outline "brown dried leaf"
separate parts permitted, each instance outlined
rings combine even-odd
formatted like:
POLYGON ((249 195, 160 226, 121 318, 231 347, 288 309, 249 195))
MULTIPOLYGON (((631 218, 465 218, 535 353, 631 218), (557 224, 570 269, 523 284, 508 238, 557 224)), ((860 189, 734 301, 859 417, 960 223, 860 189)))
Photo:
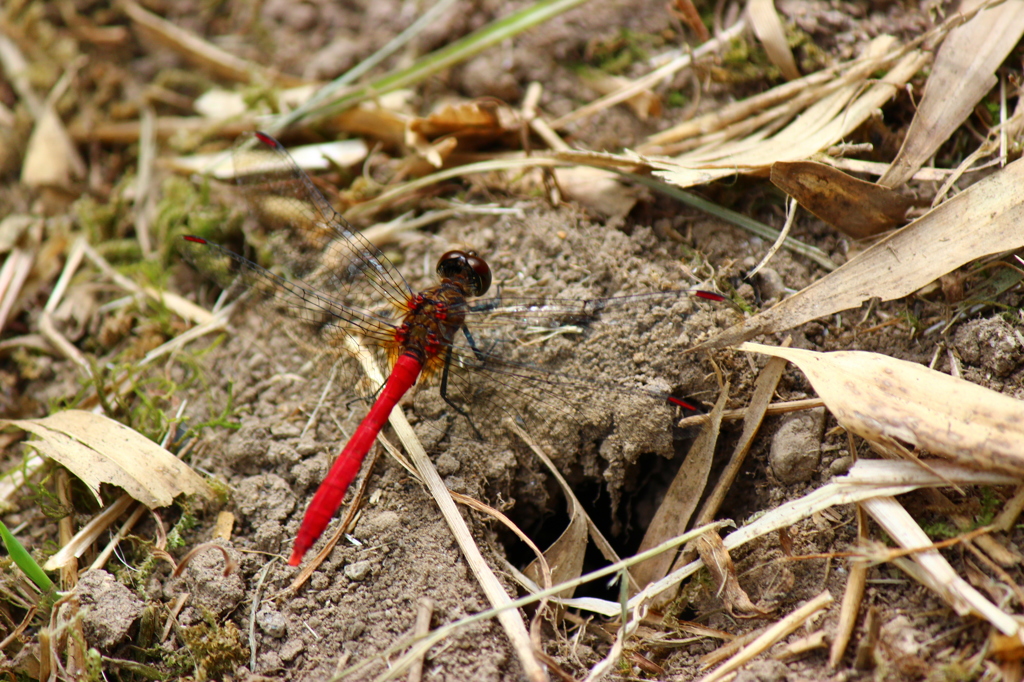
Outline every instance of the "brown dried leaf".
POLYGON ((771 166, 771 182, 797 200, 800 205, 822 220, 855 239, 864 239, 889 230, 903 223, 906 212, 911 205, 910 199, 888 188, 857 179, 831 166, 809 161, 777 162, 771 166))
POLYGON ((477 143, 502 137, 510 132, 519 133, 518 117, 512 109, 500 103, 487 100, 460 102, 447 105, 426 117, 411 119, 408 124, 409 131, 421 135, 425 138, 431 140, 447 135, 453 135, 461 141, 470 139, 477 143))
MULTIPOLYGON (((722 418, 729 392, 726 384, 709 415, 710 419, 696 439, 671 484, 649 527, 636 553, 641 553, 685 532, 706 486, 718 439, 722 418)), ((664 577, 672 566, 675 555, 671 552, 665 552, 635 566, 632 572, 641 588, 664 577)))
POLYGON ((818 352, 745 343, 739 349, 785 358, 800 367, 826 405, 843 427, 872 442, 899 441, 974 468, 993 469, 1019 476, 1024 474, 1024 403, 991 390, 917 364, 874 353, 859 351, 818 352))
POLYGON ((731 614, 738 612, 745 615, 754 614, 762 616, 767 614, 755 606, 745 591, 739 584, 732 559, 720 536, 717 532, 711 531, 700 536, 693 544, 701 559, 712 575, 721 597, 725 603, 727 611, 731 614))
MULTIPOLYGON (((879 180, 879 184, 894 187, 904 184, 935 152, 966 119, 980 100, 996 83, 995 72, 1024 34, 1024 0, 1007 0, 1002 4, 979 13, 964 25, 951 31, 939 50, 922 99, 900 151, 888 172, 879 180)), ((982 3, 972 2, 960 11, 968 11, 982 3)))
POLYGON ((83 481, 98 500, 100 483, 108 483, 119 486, 135 499, 152 509, 170 505, 176 496, 182 494, 198 494, 212 498, 212 491, 201 477, 169 452, 130 428, 103 416, 84 411, 68 410, 41 419, 29 420, 1 420, 0 425, 14 426, 36 435, 40 440, 27 442, 37 451, 63 465, 83 481))
POLYGON ((325 121, 325 125, 333 130, 359 136, 367 136, 382 142, 387 146, 397 148, 404 144, 406 130, 410 120, 409 116, 378 105, 376 103, 368 102, 347 110, 325 121))
POLYGON ((841 267, 773 307, 726 331, 696 348, 717 348, 732 345, 759 335, 780 332, 819 317, 856 307, 872 297, 891 300, 908 295, 968 262, 995 253, 1012 250, 1024 246, 1024 232, 1020 228, 1024 205, 1020 187, 1024 185, 1024 158, 983 180, 864 251, 841 267))

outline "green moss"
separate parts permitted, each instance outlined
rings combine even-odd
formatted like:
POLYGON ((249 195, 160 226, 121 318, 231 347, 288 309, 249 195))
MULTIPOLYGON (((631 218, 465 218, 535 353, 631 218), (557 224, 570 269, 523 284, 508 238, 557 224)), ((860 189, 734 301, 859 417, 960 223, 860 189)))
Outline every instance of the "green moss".
POLYGON ((652 52, 663 47, 665 43, 665 37, 659 34, 649 34, 636 32, 622 28, 617 34, 609 38, 593 40, 587 48, 587 63, 609 74, 618 75, 625 73, 633 63, 648 60, 652 52))
POLYGON ((248 662, 249 651, 241 632, 235 624, 229 621, 219 625, 211 613, 204 611, 202 623, 183 629, 180 636, 194 659, 198 681, 223 679, 227 675, 232 674, 237 667, 248 662))
POLYGON ((153 227, 154 241, 165 246, 163 264, 169 263, 176 253, 178 235, 189 234, 220 241, 227 235, 238 232, 241 224, 241 215, 211 201, 209 181, 204 181, 198 185, 185 178, 169 177, 161 188, 161 199, 157 205, 153 227))
POLYGON ((187 497, 181 504, 182 510, 182 516, 167 534, 167 550, 179 549, 187 544, 185 537, 188 533, 198 525, 198 521, 195 517, 187 497))

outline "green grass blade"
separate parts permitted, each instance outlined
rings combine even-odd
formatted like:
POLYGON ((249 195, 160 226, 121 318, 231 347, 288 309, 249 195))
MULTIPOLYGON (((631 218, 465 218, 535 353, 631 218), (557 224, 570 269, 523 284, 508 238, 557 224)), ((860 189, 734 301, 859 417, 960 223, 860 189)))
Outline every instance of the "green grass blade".
POLYGON ((19 541, 10 532, 4 523, 0 522, 0 537, 15 564, 31 579, 42 592, 49 592, 53 587, 53 583, 43 570, 19 541))
POLYGON ((411 66, 385 75, 329 104, 310 112, 310 116, 323 117, 347 109, 372 96, 376 96, 415 84, 437 73, 453 66, 484 50, 581 4, 587 0, 542 0, 529 7, 498 20, 418 60, 411 66))

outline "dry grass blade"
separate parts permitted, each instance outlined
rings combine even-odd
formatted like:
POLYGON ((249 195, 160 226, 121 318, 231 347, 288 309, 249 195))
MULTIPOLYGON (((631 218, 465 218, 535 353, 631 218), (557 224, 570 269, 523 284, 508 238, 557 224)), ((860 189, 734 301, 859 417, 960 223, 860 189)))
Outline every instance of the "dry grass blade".
POLYGON ((251 82, 255 76, 267 81, 274 81, 282 85, 295 86, 305 82, 301 79, 268 70, 259 65, 239 58, 216 47, 199 37, 180 28, 143 8, 134 2, 126 2, 124 9, 138 30, 147 38, 181 55, 187 60, 224 78, 243 83, 251 82))
POLYGON ((100 483, 109 483, 119 486, 135 499, 152 508, 168 506, 178 494, 198 494, 212 498, 213 493, 202 478, 170 453, 135 431, 106 417, 83 411, 69 410, 45 418, 33 420, 3 420, 0 424, 17 427, 36 435, 40 440, 27 442, 42 454, 62 464, 83 481, 98 500, 100 483))
MULTIPOLYGON (((447 522, 469 565, 494 609, 507 606, 511 601, 500 582, 488 566, 450 494, 405 417, 401 409, 392 409, 390 422, 447 522)), ((521 663, 529 679, 540 682, 548 679, 546 672, 534 656, 529 634, 519 612, 508 610, 500 612, 498 617, 519 657, 521 663)), ((349 351, 355 355, 367 376, 377 385, 383 385, 385 379, 374 357, 369 351, 350 342, 349 351)))
POLYGON ((913 363, 869 352, 845 351, 822 353, 798 349, 786 349, 746 343, 739 349, 786 358, 801 368, 832 413, 845 428, 872 442, 899 441, 969 466, 1000 470, 1018 476, 1024 474, 1024 453, 1021 448, 1024 437, 1024 403, 986 388, 913 363))
POLYGON ((761 653, 768 650, 773 645, 805 623, 818 612, 829 607, 833 601, 831 594, 825 591, 776 623, 734 656, 710 674, 703 678, 702 682, 714 682, 721 679, 761 653))
MULTIPOLYGON (((880 496, 894 496, 904 494, 920 487, 943 487, 951 483, 965 485, 1014 485, 1019 481, 1016 477, 993 471, 979 471, 950 463, 935 461, 932 466, 936 473, 929 472, 912 463, 900 461, 876 460, 859 460, 847 477, 841 477, 803 497, 783 504, 736 530, 724 538, 724 545, 730 551, 756 538, 793 525, 829 507, 854 503, 880 496)), ((703 561, 697 560, 673 572, 661 580, 646 587, 644 593, 656 594, 678 585, 682 580, 698 571, 703 565, 703 561)), ((631 609, 641 594, 629 600, 631 609)))
POLYGON ((1018 160, 999 172, 980 182, 866 250, 838 269, 773 307, 728 330, 698 347, 716 348, 735 344, 757 335, 774 333, 795 327, 813 319, 856 307, 872 297, 891 300, 905 296, 972 260, 1024 246, 1024 233, 1020 229, 1020 219, 1024 206, 1020 188, 1024 183, 1024 160, 1018 160))
POLYGON ((655 86, 660 82, 683 69, 691 66, 694 60, 717 52, 742 33, 746 28, 746 21, 741 19, 725 30, 722 34, 700 46, 691 53, 683 54, 623 88, 602 97, 550 123, 551 128, 559 129, 578 119, 586 117, 619 103, 627 101, 638 94, 655 86))
POLYGON ((70 559, 80 557, 114 522, 134 501, 128 494, 121 496, 76 533, 74 537, 57 552, 49 558, 43 568, 47 570, 57 570, 64 566, 70 559))
POLYGON ((13 248, 8 254, 0 271, 0 331, 4 328, 11 310, 15 307, 22 289, 31 272, 35 258, 33 254, 20 248, 13 248))
MULTIPOLYGON (((889 170, 879 181, 880 186, 896 187, 905 183, 949 138, 971 113, 977 104, 996 84, 995 72, 1024 34, 1024 0, 1007 0, 999 5, 980 12, 964 25, 950 31, 939 50, 922 99, 897 157, 889 170)), ((975 1, 961 10, 975 9, 984 3, 975 1)))
POLYGON ((787 41, 784 28, 772 0, 750 0, 747 9, 748 19, 755 34, 763 46, 771 62, 780 69, 785 80, 792 80, 800 78, 800 74, 787 41))
MULTIPOLYGON (((935 548, 911 554, 911 558, 899 558, 892 562, 937 593, 961 616, 972 614, 984 618, 1005 635, 1023 637, 1024 631, 1015 618, 993 604, 957 574, 941 554, 935 548)), ((898 501, 888 496, 864 501, 863 507, 894 541, 902 547, 910 549, 927 548, 934 546, 931 540, 898 501)))
MULTIPOLYGON (((746 138, 734 140, 726 138, 684 155, 669 159, 653 158, 648 160, 656 175, 679 187, 690 187, 740 173, 764 173, 774 162, 801 160, 838 143, 861 125, 909 81, 930 60, 927 54, 913 51, 901 58, 885 76, 867 87, 869 73, 862 66, 839 78, 843 86, 816 100, 785 127, 775 132, 778 122, 788 118, 781 118, 759 130, 752 131, 746 138)), ((883 66, 889 59, 890 42, 880 38, 872 45, 871 54, 877 56, 876 66, 883 66)), ((826 87, 835 88, 830 82, 826 87)))
MULTIPOLYGON (((692 518, 707 483, 720 431, 721 419, 728 397, 729 392, 727 383, 722 389, 714 407, 710 413, 711 419, 702 429, 669 487, 649 526, 637 552, 642 553, 672 537, 682 534, 692 518)), ((672 554, 663 553, 636 567, 634 575, 642 588, 664 577, 671 567, 675 558, 672 554)))
MULTIPOLYGON (((853 560, 850 565, 847 582, 829 655, 829 665, 833 670, 838 666, 845 652, 856 625, 857 616, 863 598, 869 565, 866 560, 853 560)), ((856 510, 858 525, 858 540, 862 542, 867 540, 866 517, 862 509, 858 506, 856 510)))
MULTIPOLYGON (((570 522, 564 531, 546 550, 543 557, 551 568, 550 580, 556 583, 565 582, 581 576, 588 536, 588 517, 569 485, 550 459, 516 423, 509 421, 508 427, 523 439, 554 476, 565 495, 570 522)), ((541 557, 531 562, 523 572, 534 581, 549 587, 542 580, 542 572, 541 557)), ((556 596, 562 598, 571 598, 574 593, 571 589, 556 596)))

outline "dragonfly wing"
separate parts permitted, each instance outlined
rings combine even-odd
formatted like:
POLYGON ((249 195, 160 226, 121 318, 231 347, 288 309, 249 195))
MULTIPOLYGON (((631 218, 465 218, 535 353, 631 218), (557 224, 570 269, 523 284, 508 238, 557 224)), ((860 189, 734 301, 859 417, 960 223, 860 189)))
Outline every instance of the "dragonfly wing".
MULTIPOLYGON (((612 419, 636 421, 659 419, 665 425, 671 416, 667 383, 655 381, 632 382, 636 374, 614 374, 618 370, 589 363, 590 358, 607 357, 607 346, 628 348, 616 334, 633 333, 636 327, 682 319, 695 309, 686 290, 584 300, 551 297, 514 298, 506 297, 472 302, 466 316, 466 333, 453 339, 449 376, 445 386, 448 399, 467 414, 480 431, 507 416, 542 429, 555 428, 554 422, 562 421, 561 437, 567 437, 566 424, 579 433, 596 428, 606 434, 612 419)), ((624 366, 632 366, 632 357, 620 358, 624 366)))
MULTIPOLYGON (((269 228, 276 260, 290 269, 290 274, 317 289, 330 292, 343 300, 358 299, 362 293, 374 292, 379 302, 398 308, 406 306, 411 290, 401 273, 381 251, 352 227, 332 206, 305 172, 300 169, 278 141, 263 133, 255 133, 240 144, 233 153, 237 183, 249 206, 262 225, 269 228)), ((374 305, 369 301, 359 301, 368 306, 374 305)))
POLYGON ((333 355, 343 348, 346 335, 358 340, 369 339, 379 345, 386 346, 394 342, 395 323, 388 318, 344 304, 299 280, 286 280, 253 262, 219 245, 199 237, 182 237, 180 249, 184 257, 200 271, 212 277, 225 289, 239 283, 247 290, 253 293, 261 304, 294 323, 295 336, 308 345, 311 352, 333 355))

